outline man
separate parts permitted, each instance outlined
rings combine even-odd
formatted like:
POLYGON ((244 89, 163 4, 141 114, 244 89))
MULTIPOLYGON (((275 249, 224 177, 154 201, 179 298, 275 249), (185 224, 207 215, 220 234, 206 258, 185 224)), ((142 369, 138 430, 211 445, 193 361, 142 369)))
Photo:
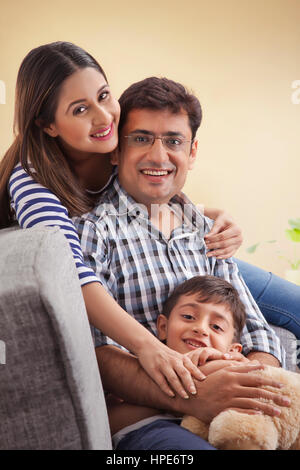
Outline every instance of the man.
MULTIPOLYGON (((156 319, 165 300, 176 285, 197 274, 210 274, 224 278, 236 287, 245 306, 247 315, 247 323, 242 339, 243 349, 248 358, 277 366, 284 360, 279 341, 264 319, 239 274, 236 265, 231 259, 221 260, 207 257, 204 236, 210 230, 211 224, 181 192, 187 175, 195 161, 197 148, 196 133, 201 121, 201 108, 198 100, 180 85, 170 80, 152 77, 129 87, 120 98, 121 114, 119 129, 120 141, 120 152, 113 157, 113 161, 118 167, 118 176, 102 195, 98 206, 90 213, 75 220, 87 262, 92 266, 103 284, 125 310, 156 334, 156 319)), ((279 405, 286 404, 283 397, 258 388, 261 383, 255 376, 247 373, 258 366, 256 362, 249 365, 225 368, 208 376, 203 382, 197 384, 197 396, 184 400, 178 397, 172 399, 165 397, 140 367, 136 358, 119 348, 109 339, 96 332, 96 350, 104 388, 130 403, 196 416, 208 423, 215 415, 228 407, 252 410, 258 409, 270 415, 279 414, 280 410, 272 404, 255 400, 259 397, 269 398, 279 405)), ((161 449, 189 449, 188 439, 176 435, 176 443, 166 440, 161 449)), ((203 443, 199 443, 199 448, 204 448, 203 443)))

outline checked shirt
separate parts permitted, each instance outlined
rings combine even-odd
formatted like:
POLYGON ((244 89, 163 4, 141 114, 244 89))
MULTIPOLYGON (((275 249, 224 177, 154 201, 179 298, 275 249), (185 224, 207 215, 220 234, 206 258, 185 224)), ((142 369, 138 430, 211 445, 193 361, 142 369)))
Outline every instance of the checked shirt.
MULTIPOLYGON (((213 221, 202 215, 183 193, 172 198, 168 204, 182 221, 182 225, 174 229, 168 239, 151 223, 146 208, 134 200, 120 185, 117 176, 101 195, 97 205, 92 211, 79 217, 73 217, 74 225, 78 231, 85 263, 92 268, 101 283, 121 306, 126 311, 156 335, 156 320, 162 309, 164 302, 178 284, 196 275, 212 275, 224 278, 236 288, 246 308, 247 319, 241 340, 245 356, 251 351, 259 351, 273 354, 280 362, 284 362, 284 352, 277 337, 264 318, 238 271, 237 266, 232 259, 220 260, 206 256, 207 251, 203 236, 210 231, 213 221)), ((96 346, 116 343, 92 327, 96 346)))

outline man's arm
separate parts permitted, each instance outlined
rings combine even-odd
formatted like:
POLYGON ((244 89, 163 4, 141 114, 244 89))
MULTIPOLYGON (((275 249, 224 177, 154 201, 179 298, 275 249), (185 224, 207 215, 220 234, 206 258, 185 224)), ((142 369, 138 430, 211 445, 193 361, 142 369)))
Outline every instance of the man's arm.
POLYGON ((248 410, 252 413, 258 410, 273 417, 279 414, 281 410, 272 403, 258 400, 259 397, 269 400, 280 406, 287 406, 281 394, 271 392, 259 387, 266 385, 280 388, 279 384, 269 379, 264 379, 258 375, 248 373, 261 368, 258 364, 250 362, 242 365, 225 367, 211 374, 202 382, 196 381, 197 394, 185 400, 177 396, 173 398, 167 397, 144 371, 134 356, 111 345, 95 348, 102 381, 105 390, 123 399, 129 403, 163 410, 182 415, 187 414, 197 417, 205 422, 209 422, 222 411, 229 408, 248 410))
POLYGON ((276 357, 268 353, 258 352, 254 351, 249 353, 246 357, 251 361, 255 360, 265 365, 268 365, 276 367, 281 367, 280 363, 276 357))
POLYGON ((261 361, 266 364, 277 366, 285 364, 285 352, 281 345, 278 337, 269 325, 260 311, 243 279, 235 262, 230 258, 224 260, 213 258, 208 258, 211 265, 211 270, 213 275, 223 278, 232 284, 236 289, 245 307, 246 315, 246 324, 242 334, 241 341, 245 356, 252 360, 256 359, 261 361))

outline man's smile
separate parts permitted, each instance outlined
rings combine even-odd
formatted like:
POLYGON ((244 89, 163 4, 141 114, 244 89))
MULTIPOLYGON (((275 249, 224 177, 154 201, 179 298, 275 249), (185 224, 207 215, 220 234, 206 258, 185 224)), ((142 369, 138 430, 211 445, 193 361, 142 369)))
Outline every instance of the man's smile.
POLYGON ((173 171, 171 170, 157 170, 149 169, 145 169, 140 171, 145 175, 158 176, 162 176, 167 175, 173 171))
POLYGON ((174 173, 174 169, 162 168, 143 168, 139 170, 139 171, 145 180, 151 183, 161 183, 165 181, 169 178, 170 175, 174 173))

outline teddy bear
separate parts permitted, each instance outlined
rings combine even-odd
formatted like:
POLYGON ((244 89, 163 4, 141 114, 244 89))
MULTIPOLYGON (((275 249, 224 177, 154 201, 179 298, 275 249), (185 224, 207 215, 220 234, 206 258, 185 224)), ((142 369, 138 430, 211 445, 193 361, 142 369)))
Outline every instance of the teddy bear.
POLYGON ((224 450, 272 450, 279 449, 284 450, 291 449, 295 450, 300 448, 300 374, 271 366, 267 366, 262 370, 251 372, 258 374, 274 379, 284 385, 280 390, 267 386, 263 387, 276 393, 283 393, 291 399, 291 406, 281 408, 281 414, 277 417, 262 414, 252 415, 238 412, 230 409, 222 412, 213 419, 209 425, 202 422, 196 418, 189 416, 185 416, 182 421, 181 426, 200 436, 216 448, 224 450))

